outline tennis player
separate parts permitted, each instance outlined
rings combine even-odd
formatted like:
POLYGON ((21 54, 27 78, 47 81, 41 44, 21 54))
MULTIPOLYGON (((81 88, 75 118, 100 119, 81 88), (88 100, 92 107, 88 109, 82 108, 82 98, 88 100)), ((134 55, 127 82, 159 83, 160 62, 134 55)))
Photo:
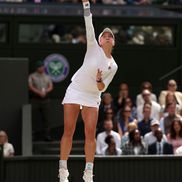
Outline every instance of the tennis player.
POLYGON ((71 84, 67 88, 65 96, 62 103, 64 104, 64 133, 61 140, 60 149, 59 174, 60 182, 68 182, 68 178, 69 174, 67 167, 67 162, 72 146, 72 140, 75 129, 76 123, 80 110, 83 118, 85 131, 85 148, 86 163, 83 178, 85 182, 93 182, 93 165, 96 146, 95 136, 96 130, 96 126, 98 118, 98 109, 100 104, 100 100, 101 93, 105 91, 113 78, 117 70, 117 65, 114 60, 111 54, 113 48, 115 44, 115 38, 113 33, 110 28, 105 28, 100 34, 97 42, 92 21, 92 15, 90 12, 90 4, 88 0, 82 0, 84 12, 84 16, 86 29, 87 45, 87 49, 83 63, 79 70, 74 74, 71 80, 71 84))

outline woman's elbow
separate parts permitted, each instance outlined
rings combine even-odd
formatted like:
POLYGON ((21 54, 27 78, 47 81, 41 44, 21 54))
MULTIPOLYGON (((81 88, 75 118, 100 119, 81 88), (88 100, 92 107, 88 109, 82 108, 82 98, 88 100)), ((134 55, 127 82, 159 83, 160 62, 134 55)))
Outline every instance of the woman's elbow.
POLYGON ((105 88, 98 87, 99 92, 100 91, 103 91, 104 89, 105 88))
POLYGON ((98 87, 98 90, 103 92, 105 90, 105 86, 101 87, 98 87))

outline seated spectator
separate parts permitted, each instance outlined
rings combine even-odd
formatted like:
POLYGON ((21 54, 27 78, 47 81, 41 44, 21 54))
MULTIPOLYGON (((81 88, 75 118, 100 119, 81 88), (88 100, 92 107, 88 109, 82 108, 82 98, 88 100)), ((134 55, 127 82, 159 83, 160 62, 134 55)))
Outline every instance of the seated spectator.
POLYGON ((182 117, 176 114, 176 105, 173 103, 169 103, 166 107, 167 115, 168 116, 166 116, 162 118, 161 117, 160 124, 160 128, 162 129, 163 133, 165 133, 167 135, 169 133, 171 125, 174 119, 179 117, 180 118, 182 117))
POLYGON ((151 126, 150 128, 152 119, 151 116, 151 105, 149 104, 145 104, 143 108, 143 121, 142 119, 139 123, 138 121, 138 128, 141 134, 141 136, 145 137, 144 136, 145 134, 150 132, 151 130, 151 126))
POLYGON ((112 130, 113 128, 113 124, 112 120, 105 120, 104 123, 104 131, 98 134, 96 142, 96 154, 100 155, 101 153, 102 155, 102 151, 106 146, 107 148, 107 142, 106 144, 105 139, 108 135, 112 135, 114 138, 116 145, 117 148, 120 148, 121 144, 121 139, 120 135, 116 132, 112 130))
POLYGON ((125 155, 142 155, 146 154, 146 146, 144 142, 142 142, 139 130, 137 129, 134 130, 129 133, 129 141, 125 143, 125 145, 123 147, 122 154, 125 155))
MULTIPOLYGON (((112 122, 114 118, 114 114, 113 109, 109 108, 110 109, 107 109, 105 113, 105 117, 103 121, 102 122, 98 122, 97 125, 97 134, 103 132, 104 131, 104 127, 103 124, 104 126, 104 121, 107 120, 112 120, 112 122)), ((113 122, 113 130, 117 132, 118 132, 117 122, 113 122)))
POLYGON ((132 118, 138 119, 137 118, 137 111, 135 106, 132 101, 130 97, 126 97, 128 98, 125 98, 123 103, 125 104, 123 105, 128 105, 131 109, 131 114, 132 118))
POLYGON ((132 119, 131 113, 131 109, 130 107, 126 105, 122 110, 121 108, 121 110, 115 119, 116 122, 117 120, 118 126, 118 131, 121 137, 124 135, 127 130, 128 124, 132 122, 138 123, 137 122, 137 120, 133 118, 132 119))
MULTIPOLYGON (((147 146, 151 145, 152 143, 156 142, 157 139, 155 135, 155 131, 159 129, 159 125, 160 125, 158 120, 152 120, 151 123, 151 132, 148 133, 144 135, 144 141, 147 146)), ((163 141, 167 141, 167 139, 165 135, 163 133, 163 141)))
POLYGON ((152 84, 149 82, 143 82, 141 86, 141 93, 137 95, 136 101, 136 105, 138 108, 139 105, 143 105, 144 104, 144 100, 142 94, 143 90, 149 90, 151 94, 150 96, 150 100, 157 102, 157 98, 155 94, 153 93, 152 92, 152 84))
POLYGON ((181 113, 181 108, 179 104, 177 102, 175 97, 174 92, 168 91, 165 99, 165 104, 161 106, 161 118, 163 116, 167 116, 168 112, 167 114, 167 108, 166 108, 168 104, 173 103, 176 105, 176 113, 179 114, 181 113))
POLYGON ((113 110, 108 112, 112 112, 112 118, 114 113, 113 112, 114 107, 113 104, 112 100, 113 102, 112 95, 109 93, 103 93, 101 103, 99 107, 99 113, 97 127, 98 132, 104 131, 103 130, 103 123, 107 116, 108 117, 110 118, 107 119, 113 119, 108 116, 110 115, 108 113, 107 115, 107 110, 109 109, 113 110))
POLYGON ((142 94, 143 100, 144 98, 144 102, 145 103, 143 104, 142 104, 137 107, 137 113, 138 121, 141 121, 143 118, 143 109, 144 104, 146 104, 151 104, 151 118, 159 120, 161 107, 160 106, 157 102, 151 100, 151 92, 148 90, 143 90, 142 94))
POLYGON ((155 154, 153 155, 157 154, 159 155, 166 154, 173 154, 173 149, 172 145, 164 141, 163 140, 163 134, 161 129, 159 127, 155 132, 155 134, 157 141, 156 141, 148 146, 148 154, 155 154))
POLYGON ((119 87, 119 90, 118 95, 113 101, 115 114, 116 112, 117 114, 120 109, 121 111, 123 104, 124 106, 123 101, 124 99, 129 97, 129 88, 127 84, 125 83, 121 83, 119 87))
POLYGON ((167 90, 164 90, 160 92, 159 100, 159 104, 162 106, 165 105, 165 99, 168 92, 169 91, 173 92, 175 96, 175 98, 177 102, 178 105, 179 103, 181 109, 182 107, 182 93, 178 91, 177 90, 177 84, 175 80, 170 80, 168 81, 167 90))
POLYGON ((101 153, 103 155, 121 155, 121 149, 116 147, 116 143, 113 136, 112 135, 108 135, 105 139, 105 142, 108 146, 104 148, 103 149, 101 153))
POLYGON ((173 121, 171 125, 169 134, 167 136, 168 142, 172 144, 174 153, 176 153, 176 149, 181 146, 182 146, 182 123, 180 119, 178 118, 177 118, 174 120, 173 121))
POLYGON ((129 133, 134 130, 137 129, 137 124, 134 122, 130 123, 129 122, 127 129, 127 133, 126 131, 123 137, 122 135, 121 142, 121 148, 123 148, 124 144, 129 141, 129 133))
POLYGON ((0 131, 0 144, 3 145, 3 153, 4 157, 9 157, 14 156, 14 152, 15 154, 14 149, 14 148, 12 144, 8 142, 8 136, 6 132, 4 131, 0 131))
POLYGON ((104 120, 106 115, 106 110, 109 109, 114 109, 113 103, 112 100, 113 102, 112 95, 109 93, 103 93, 101 103, 99 109, 99 116, 98 120, 99 122, 104 120))

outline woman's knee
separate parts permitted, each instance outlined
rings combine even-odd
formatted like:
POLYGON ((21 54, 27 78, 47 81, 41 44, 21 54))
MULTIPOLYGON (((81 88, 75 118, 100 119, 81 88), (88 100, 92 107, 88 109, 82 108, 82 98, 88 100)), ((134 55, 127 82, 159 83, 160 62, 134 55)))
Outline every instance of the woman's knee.
POLYGON ((64 136, 67 137, 72 138, 75 130, 75 127, 65 127, 64 130, 64 136))
POLYGON ((88 140, 95 140, 95 138, 96 128, 92 127, 85 127, 85 138, 88 140))

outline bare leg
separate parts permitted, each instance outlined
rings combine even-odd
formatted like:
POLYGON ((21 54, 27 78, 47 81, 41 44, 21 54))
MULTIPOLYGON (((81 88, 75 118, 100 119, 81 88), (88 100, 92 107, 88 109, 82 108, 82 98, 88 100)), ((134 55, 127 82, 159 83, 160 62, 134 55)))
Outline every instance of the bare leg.
POLYGON ((95 154, 96 146, 95 133, 96 135, 96 126, 98 118, 98 109, 93 107, 83 107, 82 112, 82 117, 84 121, 85 129, 85 148, 86 162, 89 163, 87 162, 93 163, 95 154))
POLYGON ((80 105, 74 104, 64 104, 64 132, 61 140, 60 151, 60 159, 63 160, 68 160, 68 157, 70 153, 72 146, 72 140, 75 129, 76 123, 80 110, 80 105))

